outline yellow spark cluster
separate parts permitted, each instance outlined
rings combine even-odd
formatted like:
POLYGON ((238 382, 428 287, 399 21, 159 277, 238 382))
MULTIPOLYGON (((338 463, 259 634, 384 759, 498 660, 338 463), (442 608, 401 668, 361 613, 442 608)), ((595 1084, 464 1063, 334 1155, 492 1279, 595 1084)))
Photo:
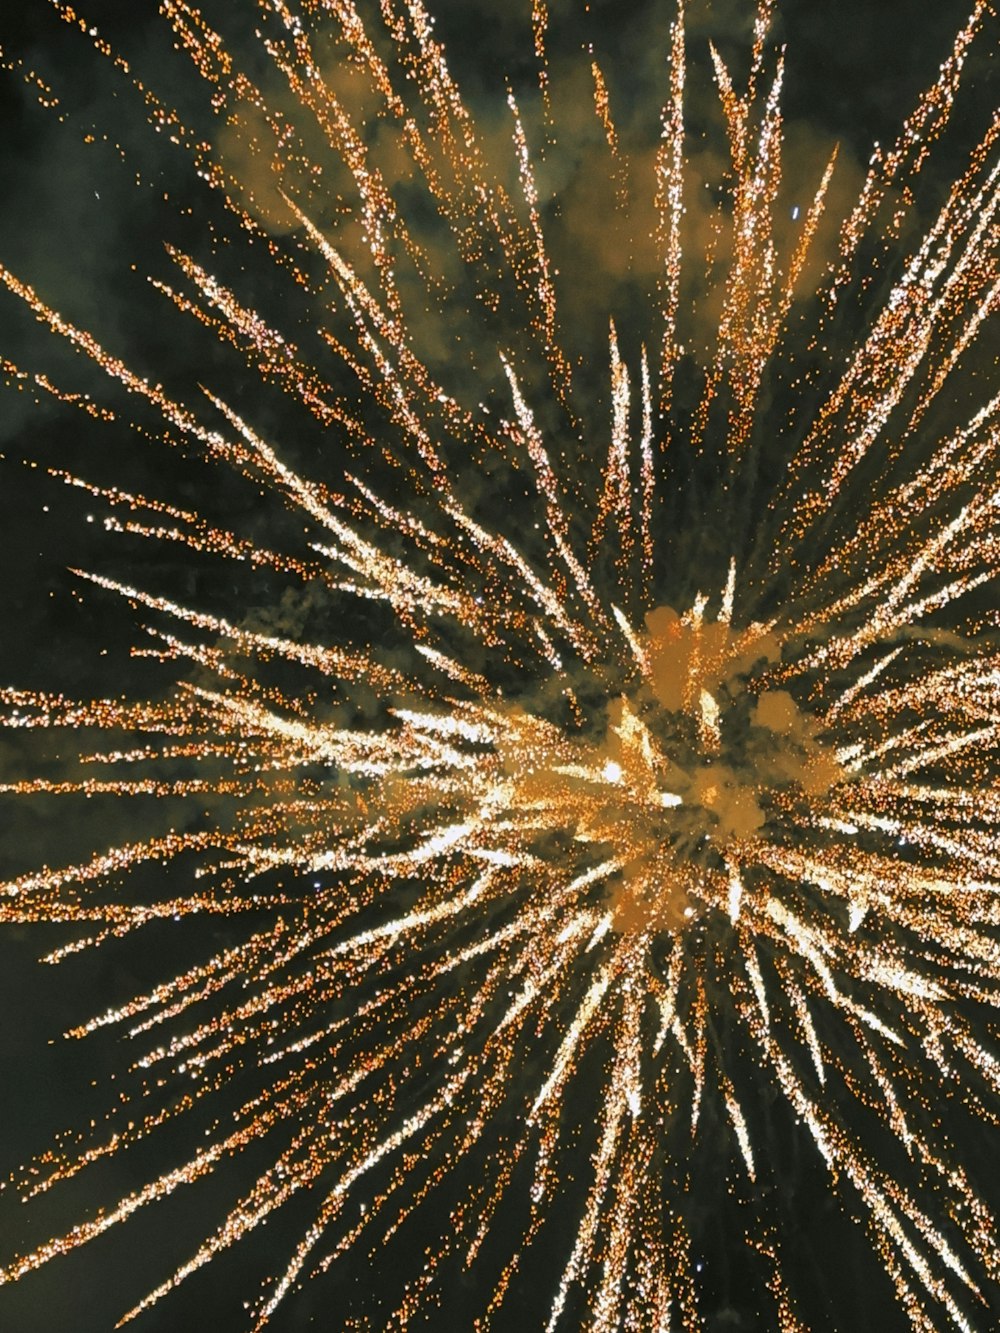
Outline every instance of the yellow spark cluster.
MULTIPOLYGON (((940 1122, 948 1098, 996 1126, 1000 1070, 993 1048, 1000 983, 1000 653, 993 638, 941 627, 940 616, 998 573, 997 396, 916 449, 923 429, 1000 300, 998 126, 978 146, 815 414, 772 505, 779 541, 763 560, 775 597, 731 560, 727 580, 668 605, 664 523, 684 356, 684 4, 673 22, 654 178, 656 259, 646 344, 631 366, 612 320, 604 434, 573 462, 585 415, 579 364, 565 349, 533 119, 509 93, 511 161, 498 177, 421 0, 385 0, 371 21, 349 0, 259 0, 260 40, 281 93, 248 75, 206 15, 185 0, 167 0, 164 16, 208 89, 222 139, 256 125, 282 178, 268 191, 192 130, 69 5, 56 10, 89 37, 277 275, 310 301, 332 372, 191 254, 169 248, 179 278, 154 288, 341 442, 352 463, 330 485, 291 465, 251 418, 209 387, 191 403, 142 376, 3 266, 5 288, 134 400, 137 431, 227 465, 297 517, 304 547, 273 551, 182 506, 53 471, 107 507, 106 529, 297 580, 332 610, 329 641, 189 605, 128 580, 82 576, 148 617, 153 649, 183 677, 167 700, 76 700, 24 689, 2 690, 3 722, 22 741, 74 734, 74 761, 0 786, 5 797, 121 800, 146 832, 0 884, 0 922, 78 926, 50 961, 164 920, 223 914, 248 932, 201 962, 73 1028, 74 1039, 122 1028, 132 1041, 132 1092, 89 1137, 40 1155, 15 1183, 29 1199, 226 1096, 229 1109, 183 1161, 0 1270, 0 1284, 17 1280, 266 1141, 274 1158, 188 1259, 124 1317, 136 1316, 297 1197, 313 1199, 313 1218, 252 1310, 261 1329, 304 1277, 392 1241, 437 1190, 450 1198, 450 1223, 398 1297, 393 1329, 432 1302, 451 1265, 476 1267, 499 1213, 522 1188, 524 1228, 482 1287, 482 1329, 501 1311, 555 1214, 565 1257, 550 1286, 547 1329, 699 1330, 697 1238, 685 1205, 706 1106, 728 1132, 731 1185, 781 1333, 804 1328, 762 1184, 773 1175, 756 1084, 781 1097, 812 1143, 844 1208, 860 1220, 914 1330, 985 1328, 1000 1276, 995 1218, 940 1122), (483 404, 466 404, 411 328, 414 285, 434 305, 458 267, 486 324, 516 317, 517 348, 498 336, 483 404), (445 263, 393 190, 403 160, 451 236, 445 263), (562 1192, 575 1106, 595 1088, 588 1159, 570 1216, 562 1192), (173 865, 192 888, 136 903, 123 890, 146 864, 173 865), (525 486, 513 527, 479 500, 500 464, 525 486), (855 481, 865 475, 864 499, 835 543, 817 544, 855 481), (357 609, 388 616, 403 644, 352 631, 357 609), (876 1145, 903 1145, 906 1170, 888 1170, 876 1145), (329 222, 328 177, 345 209, 342 224, 329 222)), ((793 245, 780 241, 782 62, 768 41, 772 1, 761 0, 746 90, 711 52, 730 158, 729 258, 711 359, 700 371, 688 442, 693 455, 722 434, 727 484, 753 474, 768 383, 816 240, 836 164, 826 163, 793 245)), ((967 49, 990 15, 980 1, 893 150, 878 152, 819 292, 830 319, 861 257, 899 239, 916 175, 947 124, 967 49)), ((591 63, 595 100, 626 209, 626 149, 600 65, 591 63)), ((555 123, 546 5, 531 8, 543 125, 555 123)), ((124 414, 3 361, 4 371, 117 428, 124 414)), ((56 92, 13 64, 55 106, 56 92)))

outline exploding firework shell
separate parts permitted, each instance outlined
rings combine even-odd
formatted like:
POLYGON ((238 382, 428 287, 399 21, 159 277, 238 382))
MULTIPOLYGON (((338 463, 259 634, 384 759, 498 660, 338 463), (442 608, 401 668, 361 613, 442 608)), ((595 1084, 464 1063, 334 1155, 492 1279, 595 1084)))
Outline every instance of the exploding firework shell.
MULTIPOLYGON (((586 111, 609 194, 601 231, 621 246, 625 316, 601 322, 601 389, 594 388, 593 288, 562 278, 586 215, 558 185, 566 72, 544 3, 532 5, 534 84, 509 89, 500 154, 494 116, 473 117, 420 0, 360 12, 349 0, 260 3, 253 23, 169 0, 165 30, 205 83, 208 111, 178 106, 92 22, 53 4, 145 122, 174 145, 197 184, 178 191, 167 255, 150 280, 206 352, 196 388, 153 380, 25 277, 0 267, 9 294, 78 354, 60 378, 4 362, 8 379, 129 439, 123 466, 51 468, 132 552, 79 575, 97 606, 118 595, 150 630, 129 693, 77 703, 56 689, 5 689, 5 723, 38 758, 4 793, 100 810, 62 832, 79 853, 8 878, 0 920, 59 932, 51 963, 143 931, 157 943, 125 997, 64 1025, 90 1051, 123 1031, 131 1040, 111 1105, 15 1175, 16 1193, 35 1204, 96 1178, 107 1202, 18 1249, 1 1274, 12 1283, 158 1204, 169 1211, 195 1183, 216 1212, 170 1267, 127 1298, 136 1317, 239 1242, 271 1274, 249 1315, 253 1328, 320 1306, 338 1328, 524 1326, 697 1330, 724 1305, 722 1263, 770 1328, 800 1329, 824 1314, 805 1272, 804 1217, 832 1198, 866 1229, 890 1299, 915 1330, 986 1328, 996 1301, 997 1243, 989 1202, 955 1142, 996 1117, 998 647, 976 591, 996 574, 996 407, 969 368, 997 302, 997 123, 964 155, 957 178, 917 226, 920 173, 947 129, 964 62, 992 16, 978 3, 894 145, 876 150, 854 206, 836 218, 832 153, 788 223, 783 212, 782 54, 770 39, 771 3, 756 12, 745 78, 710 49, 726 169, 690 153, 685 13, 672 19, 661 70, 662 110, 645 153, 606 68, 588 52, 586 111), (155 443, 179 450, 162 499, 132 453, 155 443), (65 730, 77 759, 46 744, 65 730), (643 286, 643 337, 630 310, 643 286), (809 1205, 784 1198, 791 1174, 809 1205), (811 1164, 790 1171, 785 1142, 811 1164)), ((81 109, 26 62, 8 62, 42 102, 75 128, 81 109)), ((145 189, 151 182, 126 125, 113 150, 145 189)))

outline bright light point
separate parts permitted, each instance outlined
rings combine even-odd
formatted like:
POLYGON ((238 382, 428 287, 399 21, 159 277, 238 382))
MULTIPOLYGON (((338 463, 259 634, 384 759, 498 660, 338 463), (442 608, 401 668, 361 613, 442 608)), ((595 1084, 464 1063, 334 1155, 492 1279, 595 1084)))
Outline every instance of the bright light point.
POLYGON ((661 806, 665 808, 670 808, 677 807, 683 804, 681 795, 666 791, 659 792, 659 801, 661 806))
POLYGON ((605 765, 602 774, 604 780, 610 783, 618 783, 622 777, 622 770, 620 765, 616 761, 609 760, 605 765))

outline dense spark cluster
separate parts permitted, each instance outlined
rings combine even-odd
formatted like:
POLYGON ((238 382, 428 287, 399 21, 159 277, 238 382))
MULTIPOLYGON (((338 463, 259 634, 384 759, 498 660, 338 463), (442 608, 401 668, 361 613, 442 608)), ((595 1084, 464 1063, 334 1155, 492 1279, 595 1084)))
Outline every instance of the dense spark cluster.
MULTIPOLYGON (((193 1126, 184 1159, 1 1270, 10 1283, 262 1145, 269 1162, 185 1263, 125 1316, 133 1317, 300 1198, 310 1215, 251 1314, 263 1328, 309 1275, 392 1244, 427 1217, 422 1265, 352 1327, 401 1328, 432 1307, 451 1272, 472 1270, 481 1328, 500 1323, 537 1247, 562 1251, 539 1318, 549 1328, 700 1329, 692 1155, 706 1122, 721 1125, 769 1328, 804 1328, 767 1184, 778 1172, 759 1136, 776 1098, 812 1144, 837 1199, 861 1223, 913 1329, 987 1328, 1000 1269, 995 1222, 941 1115, 946 1102, 996 1125, 1000 1069, 992 1048, 1000 983, 999 645, 986 616, 959 625, 955 606, 997 573, 997 397, 961 409, 950 392, 999 301, 1000 123, 994 122, 915 243, 915 181, 948 123, 968 48, 991 15, 980 1, 893 148, 877 150, 812 301, 803 294, 836 165, 831 158, 791 240, 781 230, 783 57, 770 45, 771 0, 760 3, 745 89, 711 52, 729 157, 712 234, 717 327, 700 365, 685 286, 688 254, 684 6, 672 21, 652 182, 632 171, 610 84, 596 60, 588 72, 616 207, 624 217, 645 189, 655 219, 646 344, 632 357, 612 322, 604 426, 589 422, 593 375, 564 345, 538 147, 552 151, 559 109, 544 0, 532 6, 538 93, 508 95, 512 164, 498 168, 458 89, 421 0, 386 0, 370 20, 351 0, 259 0, 258 35, 270 74, 256 80, 201 10, 166 0, 161 11, 207 86, 221 130, 214 144, 195 132, 73 8, 53 0, 179 148, 259 256, 319 320, 327 369, 195 256, 170 247, 179 283, 156 288, 336 439, 351 463, 319 479, 211 385, 190 401, 137 372, 5 267, 4 285, 112 382, 107 404, 4 362, 6 377, 147 438, 197 450, 277 499, 274 550, 182 505, 57 472, 107 506, 107 529, 298 583, 326 612, 326 634, 298 633, 93 573, 80 576, 138 608, 178 682, 167 698, 82 701, 11 687, 3 692, 6 728, 76 734, 80 762, 4 785, 7 794, 181 799, 198 816, 3 884, 0 921, 71 925, 50 962, 171 918, 228 916, 231 934, 214 954, 72 1030, 124 1029, 134 1044, 130 1090, 89 1140, 43 1153, 15 1184, 30 1199, 142 1141, 193 1126), (425 341, 459 309, 493 346, 476 403, 425 341), (715 471, 707 521, 671 498, 686 457, 715 471), (221 143, 248 127, 274 159, 267 183, 238 172, 221 143), (835 371, 820 367, 844 306, 861 301, 867 320, 835 371), (819 404, 777 454, 775 417, 782 393, 819 404), (152 862, 177 864, 185 891, 129 900, 152 862), (394 171, 424 191, 411 217, 394 171), (290 512, 304 537, 280 550, 290 512)), ((60 102, 44 78, 18 69, 47 107, 60 102)))

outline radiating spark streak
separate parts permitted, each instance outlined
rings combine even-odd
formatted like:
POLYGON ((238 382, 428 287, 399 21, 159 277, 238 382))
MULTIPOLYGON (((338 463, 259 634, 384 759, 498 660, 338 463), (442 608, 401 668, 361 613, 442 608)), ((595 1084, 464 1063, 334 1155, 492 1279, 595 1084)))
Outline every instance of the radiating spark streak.
POLYGON ((613 519, 617 530, 617 565, 622 576, 626 578, 632 564, 634 537, 632 526, 632 485, 629 463, 629 420, 631 396, 629 375, 620 355, 616 330, 612 320, 610 331, 612 413, 611 442, 604 477, 604 487, 598 503, 598 514, 591 542, 592 558, 596 558, 605 540, 609 525, 613 519))
POLYGON ((726 1107, 733 1125, 740 1151, 743 1157, 747 1172, 752 1182, 757 1178, 752 1149, 745 1119, 742 1110, 728 1080, 723 1084, 726 1107))
POLYGON ((610 97, 604 76, 598 63, 594 61, 591 66, 591 70, 594 82, 594 99, 595 109, 602 126, 613 164, 612 168, 615 184, 616 204, 621 211, 627 210, 629 201, 629 187, 627 169, 623 156, 620 151, 618 134, 612 114, 610 97))
POLYGON ((76 1226, 64 1240, 47 1244, 0 1271, 0 1282, 16 1281, 27 1272, 40 1266, 68 1248, 74 1248, 87 1243, 150 1202, 167 1196, 183 1185, 190 1184, 210 1171, 221 1158, 237 1151, 249 1138, 276 1123, 282 1114, 293 1111, 293 1103, 286 1106, 276 1106, 268 1113, 262 1114, 254 1124, 242 1128, 198 1153, 185 1165, 163 1175, 144 1188, 125 1197, 116 1207, 93 1221, 76 1226))
POLYGON ((653 412, 651 382, 646 349, 643 345, 641 357, 642 430, 639 448, 639 462, 641 489, 639 528, 644 592, 648 595, 649 586, 653 571, 654 550, 653 535, 653 509, 655 485, 655 477, 653 453, 653 412))
MULTIPOLYGON (((996 163, 980 187, 973 188, 981 164, 975 158, 967 176, 952 189, 935 222, 888 298, 885 308, 828 403, 822 409, 812 432, 803 445, 798 468, 815 462, 835 419, 838 423, 839 444, 836 458, 820 491, 812 491, 798 506, 802 519, 820 504, 828 505, 839 492, 849 472, 861 462, 883 430, 930 353, 934 333, 958 291, 971 284, 973 293, 995 287, 995 262, 984 262, 995 239, 995 216, 1000 205, 1000 163, 996 163), (849 416, 846 445, 839 413, 851 400, 863 408, 849 416)), ((991 294, 979 299, 984 315, 994 298, 991 294)), ((930 402, 925 392, 921 401, 930 402)))
POLYGON ((749 102, 736 94, 727 68, 713 46, 712 57, 726 119, 736 180, 733 223, 734 258, 721 318, 715 359, 708 375, 698 419, 698 440, 724 376, 728 376, 736 400, 729 420, 731 449, 738 456, 750 432, 763 369, 777 341, 788 300, 774 300, 777 265, 774 243, 768 218, 781 181, 781 123, 779 107, 784 67, 781 59, 765 104, 756 152, 752 150, 749 137, 749 102))
POLYGON ((547 1333, 552 1333, 559 1322, 571 1283, 576 1279, 583 1260, 588 1256, 598 1227, 601 1205, 610 1184, 610 1169, 619 1148, 620 1129, 628 1104, 625 1067, 632 1042, 635 1038, 634 1027, 638 1019, 632 1014, 632 1029, 619 1048, 618 1065, 611 1085, 614 1091, 611 1106, 606 1110, 603 1131, 595 1162, 595 1181, 588 1199, 584 1219, 577 1233, 574 1246, 560 1283, 547 1326, 547 1333))
POLYGON ((531 21, 535 56, 539 66, 539 87, 542 97, 546 122, 551 123, 551 108, 546 43, 548 27, 548 11, 545 0, 532 0, 531 21))
MULTIPOLYGON (((905 123, 896 144, 887 152, 876 146, 863 188, 851 214, 843 226, 840 245, 842 263, 830 288, 830 298, 835 300, 838 291, 850 278, 851 264, 863 236, 879 213, 879 207, 887 192, 904 171, 914 179, 928 158, 931 146, 946 126, 953 107, 968 49, 981 26, 989 7, 986 0, 976 0, 967 22, 956 37, 951 53, 941 66, 938 80, 919 98, 917 106, 905 123)), ((899 228, 901 212, 897 211, 893 221, 893 231, 899 228)))
POLYGON ((827 718, 833 718, 839 712, 846 708, 867 691, 868 688, 899 655, 903 651, 902 647, 898 647, 885 655, 867 672, 857 678, 834 702, 828 711, 827 718))
POLYGON ((508 95, 508 104, 514 119, 514 141, 523 197, 527 205, 534 244, 534 263, 538 301, 543 314, 542 334, 544 347, 551 369, 553 387, 562 402, 569 402, 572 387, 570 367, 561 348, 557 320, 555 287, 539 210, 539 200, 533 164, 515 95, 511 91, 508 95))
POLYGON ((643 675, 648 675, 649 667, 645 651, 623 612, 617 606, 613 606, 612 611, 614 618, 627 642, 633 656, 643 675))
POLYGON ((551 1071, 532 1104, 531 1113, 533 1117, 557 1089, 569 1065, 584 1030, 597 1011, 612 982, 611 969, 605 969, 595 980, 587 992, 559 1049, 551 1071))
POLYGON ((522 394, 514 371, 506 358, 501 355, 501 362, 509 382, 517 416, 522 430, 529 455, 534 466, 539 488, 545 500, 548 524, 561 556, 574 579, 577 590, 589 609, 599 621, 604 621, 604 614, 598 603, 589 578, 570 546, 568 524, 559 492, 558 483, 540 434, 535 424, 531 411, 522 394))
POLYGON ((743 894, 743 884, 737 872, 731 872, 729 883, 728 910, 731 923, 735 925, 739 918, 743 894))
POLYGON ((671 28, 671 37, 669 98, 662 115, 662 133, 655 164, 658 249, 662 257, 659 293, 663 319, 663 329, 658 368, 658 396, 661 415, 666 415, 671 405, 674 371, 681 352, 676 330, 679 304, 682 256, 681 223, 684 207, 684 91, 686 67, 684 1, 679 0, 677 17, 671 28))

